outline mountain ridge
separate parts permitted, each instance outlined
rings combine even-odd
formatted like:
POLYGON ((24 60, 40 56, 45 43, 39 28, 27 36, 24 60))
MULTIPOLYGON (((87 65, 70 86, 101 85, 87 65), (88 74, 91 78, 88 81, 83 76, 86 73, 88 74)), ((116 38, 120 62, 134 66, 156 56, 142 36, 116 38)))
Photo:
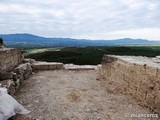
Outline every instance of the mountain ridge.
POLYGON ((120 45, 137 44, 160 44, 160 41, 153 41, 142 39, 137 39, 125 38, 121 39, 107 40, 95 40, 83 39, 65 38, 57 38, 59 37, 51 38, 43 37, 31 34, 26 33, 20 34, 22 33, 18 33, 14 34, 0 34, 0 37, 3 38, 5 44, 11 45, 22 44, 27 44, 44 45, 62 46, 107 46, 120 45))

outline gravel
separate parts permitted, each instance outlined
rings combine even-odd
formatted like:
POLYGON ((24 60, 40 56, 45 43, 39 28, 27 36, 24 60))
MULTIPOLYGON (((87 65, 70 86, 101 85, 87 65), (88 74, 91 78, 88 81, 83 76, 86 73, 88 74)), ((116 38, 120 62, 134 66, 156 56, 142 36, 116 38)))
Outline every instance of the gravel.
MULTIPOLYGON (((135 119, 127 117, 126 115, 135 114, 149 114, 153 113, 148 109, 140 106, 137 102, 130 98, 122 95, 117 95, 107 92, 104 82, 104 80, 100 80, 96 79, 97 75, 95 70, 80 71, 58 70, 53 71, 41 71, 32 76, 28 79, 24 81, 20 88, 14 97, 27 109, 31 111, 31 113, 27 115, 19 115, 15 116, 14 120, 146 120, 146 118, 135 118, 135 119)), ((147 120, 150 120, 148 117, 147 120)), ((154 120, 153 117, 151 120, 154 120)))

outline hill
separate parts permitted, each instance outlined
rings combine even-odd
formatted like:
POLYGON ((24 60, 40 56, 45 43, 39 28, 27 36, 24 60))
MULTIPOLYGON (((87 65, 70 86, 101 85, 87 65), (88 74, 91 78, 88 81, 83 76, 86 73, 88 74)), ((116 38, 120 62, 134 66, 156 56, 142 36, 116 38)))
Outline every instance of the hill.
POLYGON ((138 44, 160 44, 160 42, 156 41, 152 41, 141 39, 132 39, 128 38, 112 40, 94 40, 80 39, 62 38, 47 38, 34 35, 30 34, 0 34, 0 37, 4 39, 4 43, 7 45, 22 45, 26 46, 27 45, 31 45, 29 46, 35 45, 58 46, 108 46, 121 45, 138 44))

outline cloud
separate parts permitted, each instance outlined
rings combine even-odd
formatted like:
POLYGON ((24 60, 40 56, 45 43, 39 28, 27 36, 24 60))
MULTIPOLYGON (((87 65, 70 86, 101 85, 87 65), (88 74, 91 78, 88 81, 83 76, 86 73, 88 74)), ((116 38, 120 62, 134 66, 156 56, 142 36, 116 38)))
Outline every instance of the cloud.
POLYGON ((0 5, 0 21, 1 33, 24 33, 24 32, 43 36, 50 37, 69 37, 74 38, 72 37, 84 38, 82 37, 97 39, 111 39, 124 37, 141 38, 146 38, 156 40, 160 40, 158 33, 159 31, 154 33, 150 32, 148 33, 152 33, 149 37, 148 34, 144 34, 142 33, 146 33, 146 30, 151 31, 155 30, 156 31, 160 29, 160 25, 159 21, 160 17, 159 11, 160 1, 158 0, 151 0, 153 1, 147 0, 101 0, 97 2, 97 0, 45 0, 46 1, 40 0, 1 0, 0 5), (132 31, 135 34, 128 34, 132 31), (142 34, 139 34, 140 31, 142 34))
POLYGON ((103 39, 107 37, 108 39, 109 40, 115 39, 126 38, 132 38, 137 39, 141 38, 151 40, 160 40, 160 35, 159 37, 160 29, 154 28, 144 28, 142 29, 138 29, 126 30, 122 30, 110 32, 103 32, 92 35, 93 34, 83 35, 74 36, 75 38, 79 38, 83 39, 85 38, 91 39, 93 40, 98 39, 105 40, 103 39))

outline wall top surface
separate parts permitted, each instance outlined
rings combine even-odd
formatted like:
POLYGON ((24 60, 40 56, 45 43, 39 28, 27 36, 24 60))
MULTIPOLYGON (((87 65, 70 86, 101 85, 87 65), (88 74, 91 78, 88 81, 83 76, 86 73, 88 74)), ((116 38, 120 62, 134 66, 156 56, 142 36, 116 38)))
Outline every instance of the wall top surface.
POLYGON ((142 65, 146 65, 145 64, 149 66, 154 67, 160 68, 160 58, 156 57, 152 58, 140 56, 123 56, 109 55, 105 55, 104 58, 106 57, 110 57, 119 59, 123 61, 130 62, 128 63, 133 63, 142 65))

